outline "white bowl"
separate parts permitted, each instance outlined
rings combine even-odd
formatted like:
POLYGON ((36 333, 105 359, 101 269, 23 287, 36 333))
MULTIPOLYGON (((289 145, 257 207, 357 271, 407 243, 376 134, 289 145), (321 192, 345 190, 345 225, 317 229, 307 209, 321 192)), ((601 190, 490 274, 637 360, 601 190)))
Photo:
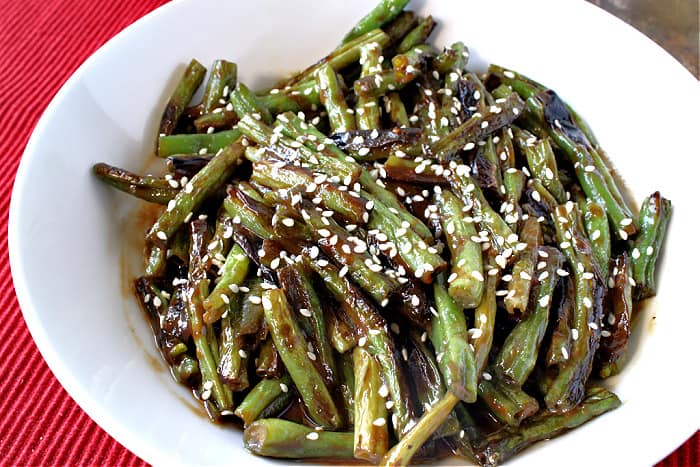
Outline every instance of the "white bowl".
MULTIPOLYGON (((186 390, 175 383, 160 360, 148 326, 131 295, 125 278, 138 267, 144 219, 138 220, 140 231, 125 221, 139 203, 100 184, 91 174, 92 163, 103 161, 140 171, 149 163, 159 114, 178 73, 192 56, 207 64, 219 57, 238 62, 241 81, 261 87, 320 58, 337 43, 347 29, 374 4, 374 0, 321 2, 308 0, 223 3, 215 0, 175 1, 146 16, 113 39, 86 62, 65 85, 47 109, 28 144, 16 178, 9 220, 10 258, 16 290, 27 324, 45 360, 68 392, 98 424, 137 455, 156 465, 194 464, 209 465, 242 461, 251 466, 268 462, 244 452, 239 431, 210 424, 186 390)), ((482 71, 487 60, 516 69, 552 87, 588 119, 638 200, 657 188, 674 202, 675 212, 667 241, 659 294, 639 316, 632 358, 622 375, 609 382, 625 403, 614 411, 562 437, 528 450, 508 465, 649 465, 663 458, 698 428, 696 351, 699 310, 694 296, 699 258, 696 246, 698 150, 698 83, 676 61, 636 31, 585 2, 426 1, 412 7, 432 13, 440 23, 435 40, 436 45, 462 39, 472 49, 472 67, 482 71)))

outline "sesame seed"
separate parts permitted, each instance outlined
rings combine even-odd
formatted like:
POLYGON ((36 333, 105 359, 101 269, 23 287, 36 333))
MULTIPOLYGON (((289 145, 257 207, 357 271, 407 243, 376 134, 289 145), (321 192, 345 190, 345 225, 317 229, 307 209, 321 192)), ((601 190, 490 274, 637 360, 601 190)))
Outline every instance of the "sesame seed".
POLYGON ((290 218, 285 218, 282 220, 282 224, 288 227, 293 227, 295 223, 294 219, 290 218))
POLYGON ((317 358, 314 352, 309 351, 308 353, 307 351, 307 355, 312 361, 316 361, 317 358))
POLYGON ((262 297, 261 301, 262 303, 263 309, 267 310, 271 310, 272 308, 272 304, 268 297, 262 297))
POLYGON ((589 322, 588 325, 589 328, 595 330, 599 329, 598 328, 598 325, 594 322, 589 322))
POLYGON ((639 249, 635 247, 632 251, 631 255, 633 259, 638 259, 641 255, 639 249))
POLYGON ((209 399, 211 397, 212 391, 209 389, 204 391, 201 394, 201 399, 205 401, 209 399))
POLYGON ((158 238, 164 241, 167 241, 167 237, 166 233, 162 231, 158 231, 156 235, 157 237, 158 238))
POLYGON ((561 348, 561 353, 564 360, 568 360, 569 356, 567 349, 563 346, 561 348))
POLYGON ((540 298, 538 302, 540 306, 545 307, 548 305, 550 300, 550 296, 548 295, 544 295, 544 296, 540 298))
POLYGON ((307 317, 311 317, 312 315, 311 311, 308 309, 304 308, 300 308, 299 311, 299 313, 303 316, 307 317))
POLYGON ((487 372, 483 372, 482 374, 482 378, 487 381, 493 380, 491 374, 487 372))
POLYGON ((248 298, 250 302, 257 305, 262 303, 262 301, 261 297, 253 295, 252 295, 248 298))
POLYGON ((579 334, 577 329, 576 328, 572 328, 571 330, 571 334, 572 338, 574 341, 578 340, 579 334))
POLYGON ((319 438, 319 433, 315 432, 311 432, 306 435, 306 438, 313 441, 314 440, 318 440, 319 438))
POLYGON ((478 328, 472 328, 468 330, 468 332, 472 339, 477 339, 481 337, 483 333, 482 329, 478 328))
POLYGON ((340 276, 338 277, 343 277, 347 274, 348 270, 349 270, 347 265, 344 265, 340 270, 338 274, 340 276))
POLYGON ((358 346, 360 347, 364 347, 366 343, 367 339, 365 336, 363 336, 358 339, 358 346))

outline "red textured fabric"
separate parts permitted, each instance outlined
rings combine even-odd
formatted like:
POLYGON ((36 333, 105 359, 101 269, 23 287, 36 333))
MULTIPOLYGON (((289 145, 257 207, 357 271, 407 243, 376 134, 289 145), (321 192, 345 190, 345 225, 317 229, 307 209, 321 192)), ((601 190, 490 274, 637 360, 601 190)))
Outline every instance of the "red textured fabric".
MULTIPOLYGON (((0 388, 0 465, 112 465, 141 466, 146 464, 100 429, 75 403, 62 388, 43 361, 23 321, 11 281, 7 242, 7 218, 12 184, 22 152, 30 134, 44 109, 63 83, 89 55, 122 29, 165 2, 161 0, 113 0, 107 1, 81 0, 0 0, 0 156, 0 278, 4 286, 0 292, 0 374, 3 382, 0 388)), ((700 437, 696 433, 688 442, 660 463, 658 467, 699 467, 700 437)))

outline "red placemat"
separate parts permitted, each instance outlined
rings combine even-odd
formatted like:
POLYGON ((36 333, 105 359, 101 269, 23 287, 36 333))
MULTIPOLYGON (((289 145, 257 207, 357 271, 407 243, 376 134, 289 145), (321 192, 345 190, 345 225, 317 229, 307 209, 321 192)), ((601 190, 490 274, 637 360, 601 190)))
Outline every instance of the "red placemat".
MULTIPOLYGON (((0 371, 3 381, 0 391, 0 465, 146 465, 143 461, 124 448, 101 429, 80 409, 59 384, 42 359, 24 323, 12 285, 7 248, 7 218, 12 184, 21 155, 30 134, 44 109, 64 82, 90 54, 125 27, 165 2, 161 0, 114 0, 105 2, 90 0, 0 0, 0 155, 0 220, 0 277, 4 286, 0 294, 0 371)), ((699 467, 700 438, 697 434, 657 466, 663 467, 699 467)))

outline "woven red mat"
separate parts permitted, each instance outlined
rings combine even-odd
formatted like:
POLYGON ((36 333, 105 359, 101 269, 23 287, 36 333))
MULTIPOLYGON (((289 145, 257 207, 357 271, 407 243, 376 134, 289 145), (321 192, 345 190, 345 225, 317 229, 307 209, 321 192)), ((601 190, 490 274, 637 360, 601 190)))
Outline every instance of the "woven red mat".
MULTIPOLYGON (((0 155, 0 279, 4 285, 0 293, 0 374, 3 380, 0 390, 0 465, 146 465, 143 461, 127 450, 95 424, 76 404, 59 384, 41 357, 24 323, 12 284, 8 257, 7 234, 7 217, 13 180, 25 145, 41 114, 60 87, 82 62, 104 43, 128 25, 165 2, 161 0, 112 0, 103 2, 91 0, 0 0, 0 155)), ((699 467, 700 437, 696 434, 657 466, 662 467, 699 467)))

